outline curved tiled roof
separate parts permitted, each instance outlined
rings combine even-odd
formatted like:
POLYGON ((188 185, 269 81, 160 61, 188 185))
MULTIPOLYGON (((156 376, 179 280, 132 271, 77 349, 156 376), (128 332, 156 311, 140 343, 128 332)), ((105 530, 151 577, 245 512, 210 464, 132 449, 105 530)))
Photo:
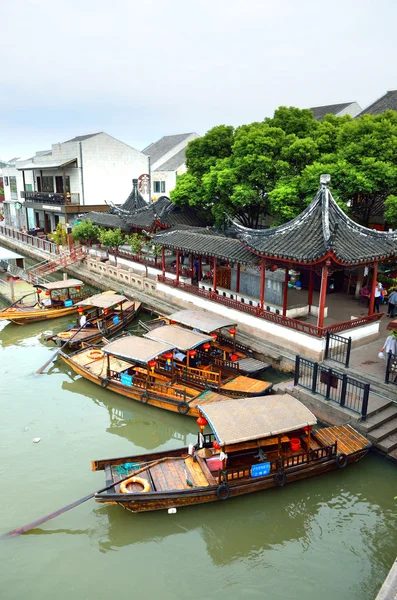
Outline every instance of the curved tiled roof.
POLYGON ((339 263, 347 265, 371 262, 375 260, 382 260, 397 255, 397 233, 388 233, 372 230, 364 227, 351 220, 336 203, 331 194, 328 185, 330 176, 321 176, 321 188, 311 203, 299 216, 287 223, 267 230, 256 230, 243 227, 235 223, 238 232, 238 236, 247 248, 261 256, 304 263, 318 262, 329 256, 339 263))
POLYGON ((244 264, 255 264, 258 260, 256 256, 247 250, 239 240, 232 238, 203 229, 203 232, 193 231, 188 229, 184 230, 178 230, 173 230, 158 234, 153 237, 153 242, 168 248, 198 255, 210 256, 233 262, 238 262, 244 264))

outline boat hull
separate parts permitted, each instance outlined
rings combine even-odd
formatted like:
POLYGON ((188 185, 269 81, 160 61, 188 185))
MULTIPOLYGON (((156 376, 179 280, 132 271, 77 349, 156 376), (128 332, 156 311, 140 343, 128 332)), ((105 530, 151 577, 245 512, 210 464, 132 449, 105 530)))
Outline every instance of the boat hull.
MULTIPOLYGON (((206 487, 196 488, 181 491, 175 490, 164 492, 125 494, 104 493, 96 496, 95 500, 100 503, 111 504, 118 504, 127 510, 134 513, 141 512, 148 512, 158 510, 166 510, 170 508, 178 508, 212 502, 224 502, 217 496, 218 484, 206 487)), ((333 458, 319 462, 314 461, 298 467, 292 467, 285 470, 286 484, 329 472, 338 469, 337 461, 333 458)), ((241 481, 229 481, 230 499, 247 494, 257 492, 276 487, 274 473, 266 477, 241 481)), ((367 454, 370 444, 368 447, 347 456, 347 465, 357 462, 367 454)))
POLYGON ((55 309, 42 309, 22 310, 10 311, 8 308, 0 312, 0 320, 8 320, 16 324, 21 325, 63 317, 73 314, 77 312, 77 306, 73 306, 71 307, 67 307, 55 309))

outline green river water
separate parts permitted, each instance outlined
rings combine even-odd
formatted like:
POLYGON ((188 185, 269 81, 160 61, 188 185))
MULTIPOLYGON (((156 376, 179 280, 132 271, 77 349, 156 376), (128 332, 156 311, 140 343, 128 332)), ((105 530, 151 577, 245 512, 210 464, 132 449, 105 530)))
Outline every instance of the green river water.
MULTIPOLYGON (((164 512, 134 515, 116 506, 102 506, 91 500, 28 534, 0 542, 1 600, 94 599, 123 598, 200 599, 252 598, 322 600, 373 600, 397 553, 397 467, 372 453, 356 465, 337 472, 233 500, 179 510, 174 516, 164 512)), ((104 486, 104 473, 91 473, 90 460, 176 447, 195 441, 197 429, 194 419, 172 414, 123 399, 76 376, 60 360, 38 378, 32 374, 55 351, 43 338, 53 330, 61 331, 68 319, 22 326, 0 323, 0 452, 1 492, 0 533, 29 522, 104 486), (40 443, 32 443, 34 437, 41 437, 40 443)))

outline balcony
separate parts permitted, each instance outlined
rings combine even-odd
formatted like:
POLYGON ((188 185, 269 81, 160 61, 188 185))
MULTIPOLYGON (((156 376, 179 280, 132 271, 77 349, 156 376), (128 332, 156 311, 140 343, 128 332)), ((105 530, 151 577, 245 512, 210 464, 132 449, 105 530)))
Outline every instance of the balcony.
POLYGON ((25 203, 41 203, 61 205, 80 204, 80 193, 66 193, 66 200, 64 194, 60 193, 48 192, 21 191, 21 198, 25 199, 25 203))

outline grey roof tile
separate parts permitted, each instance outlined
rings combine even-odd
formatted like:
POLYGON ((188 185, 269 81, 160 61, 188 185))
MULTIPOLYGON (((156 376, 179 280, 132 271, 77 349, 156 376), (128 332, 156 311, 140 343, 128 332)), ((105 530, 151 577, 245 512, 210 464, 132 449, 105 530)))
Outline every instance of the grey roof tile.
POLYGON ((175 171, 182 165, 183 165, 186 159, 186 148, 184 148, 164 163, 155 169, 155 171, 175 171))
POLYGON ((347 265, 369 262, 395 256, 397 252, 397 233, 390 233, 380 232, 363 227, 349 218, 337 204, 333 198, 327 186, 323 185, 311 203, 299 216, 287 223, 267 230, 256 230, 245 228, 237 224, 238 237, 242 240, 246 247, 259 255, 275 259, 281 259, 304 263, 319 262, 330 252, 341 263, 347 265))
POLYGON ((74 137, 74 138, 67 140, 64 142, 62 143, 77 142, 83 141, 85 140, 103 133, 104 132, 99 132, 92 134, 88 134, 74 137))
POLYGON ((349 106, 353 102, 349 102, 345 103, 342 103, 322 106, 314 107, 309 108, 313 113, 316 120, 320 120, 324 118, 328 114, 332 114, 336 115, 345 108, 349 106))
POLYGON ((190 133, 178 134, 169 136, 165 136, 156 142, 153 143, 146 147, 142 152, 150 157, 152 163, 154 163, 171 150, 177 145, 187 139, 193 132, 190 133))
POLYGON ((358 116, 366 114, 377 115, 382 113, 389 109, 397 111, 397 90, 390 90, 384 95, 378 99, 369 106, 360 112, 358 116))
POLYGON ((119 228, 123 231, 127 232, 131 229, 129 225, 122 218, 115 214, 110 213, 94 212, 87 212, 82 218, 82 220, 90 220, 96 225, 103 227, 111 228, 115 229, 119 228))

